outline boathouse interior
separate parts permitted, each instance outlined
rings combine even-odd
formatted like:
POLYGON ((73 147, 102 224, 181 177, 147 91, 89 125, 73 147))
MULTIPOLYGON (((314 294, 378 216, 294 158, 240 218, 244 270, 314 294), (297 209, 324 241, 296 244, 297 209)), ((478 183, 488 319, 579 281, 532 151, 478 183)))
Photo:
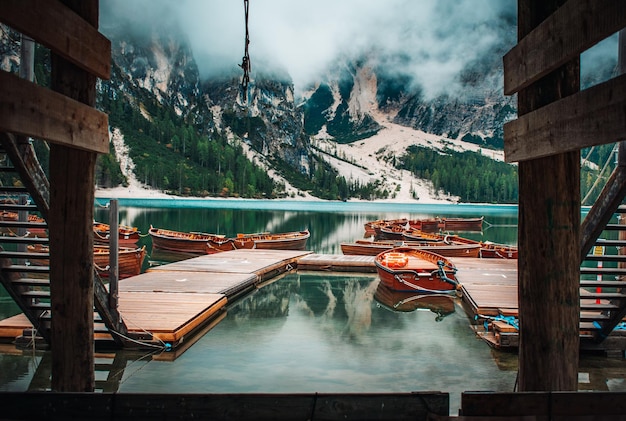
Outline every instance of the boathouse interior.
MULTIPOLYGON (((518 44, 504 56, 504 94, 517 95, 518 118, 505 125, 505 160, 519 164, 518 292, 519 298, 519 390, 511 393, 465 392, 458 416, 450 416, 445 391, 401 394, 307 395, 204 395, 158 395, 93 394, 94 388, 94 308, 107 328, 123 335, 113 335, 121 347, 128 332, 117 310, 114 289, 109 291, 94 276, 93 259, 94 170, 97 155, 109 151, 108 116, 95 109, 96 80, 111 78, 111 42, 98 31, 99 0, 4 0, 0 9, 1 22, 52 51, 51 90, 32 83, 26 63, 18 76, 0 70, 0 145, 10 164, 1 171, 14 171, 21 182, 16 186, 2 186, 3 194, 25 193, 29 199, 23 203, 2 204, 3 209, 26 213, 36 209, 44 218, 49 234, 49 277, 44 281, 49 289, 50 308, 37 307, 32 282, 24 275, 29 269, 19 263, 27 250, 0 254, 1 282, 19 304, 43 340, 50 344, 52 358, 51 393, 0 393, 0 418, 19 419, 64 418, 74 415, 111 419, 131 417, 137 414, 185 417, 196 414, 227 420, 236 408, 241 419, 312 419, 312 406, 319 419, 522 419, 626 419, 626 394, 605 392, 577 392, 580 345, 592 347, 607 339, 615 326, 626 316, 626 294, 612 292, 597 296, 611 300, 606 319, 591 324, 581 316, 581 262, 586 259, 603 230, 624 228, 608 224, 613 215, 626 212, 621 203, 626 195, 626 146, 619 144, 619 164, 586 217, 581 221, 580 173, 581 149, 596 145, 622 142, 626 133, 626 2, 611 0, 518 0, 518 44), (620 75, 598 85, 580 91, 580 54, 619 31, 620 37, 620 75), (49 180, 40 167, 32 143, 46 141, 50 146, 49 180), (140 412, 157 399, 160 403, 158 412, 140 412), (391 409, 383 415, 373 410, 382 403, 391 409)), ((31 229, 33 223, 17 221, 10 228, 31 229)))

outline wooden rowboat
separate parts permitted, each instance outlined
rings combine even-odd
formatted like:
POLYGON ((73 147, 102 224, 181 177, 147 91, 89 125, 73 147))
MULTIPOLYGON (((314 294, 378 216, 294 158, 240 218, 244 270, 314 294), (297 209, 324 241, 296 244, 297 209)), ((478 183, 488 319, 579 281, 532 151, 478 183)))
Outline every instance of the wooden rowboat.
POLYGON ((254 242, 254 248, 259 249, 297 250, 305 250, 307 242, 310 236, 310 232, 307 230, 302 231, 270 234, 251 235, 251 237, 254 242))
POLYGON ((421 309, 426 309, 431 311, 436 314, 435 321, 441 321, 446 316, 455 312, 455 305, 454 298, 446 294, 422 294, 414 292, 405 292, 392 290, 380 282, 374 294, 374 298, 379 305, 391 311, 398 312, 412 312, 421 309))
POLYGON ((213 241, 217 244, 225 240, 225 236, 221 235, 196 232, 182 232, 166 229, 157 228, 150 226, 149 233, 152 239, 152 244, 153 248, 184 253, 205 254, 210 254, 221 251, 208 245, 208 241, 213 241))
MULTIPOLYGON (((142 267, 147 253, 144 245, 140 248, 136 247, 120 247, 118 253, 118 275, 120 279, 141 274, 142 267)), ((109 268, 110 250, 109 246, 94 244, 93 249, 94 257, 93 264, 100 276, 105 277, 109 277, 109 268)), ((45 245, 36 244, 27 246, 29 253, 38 253, 47 255, 46 257, 38 258, 31 258, 30 263, 36 266, 49 266, 49 247, 45 245)))
POLYGON ((375 258, 375 263, 380 280, 387 287, 395 291, 409 291, 425 293, 454 293, 459 286, 455 276, 456 270, 454 265, 444 257, 431 252, 408 247, 397 247, 378 254, 375 258))
POLYGON ((404 233, 404 238, 407 242, 414 241, 421 241, 427 239, 431 239, 428 241, 441 241, 452 244, 455 243, 470 245, 476 245, 480 246, 480 253, 479 257, 484 258, 495 258, 518 259, 518 250, 516 246, 513 246, 488 242, 482 242, 454 235, 442 234, 426 233, 419 231, 408 231, 404 233))
POLYGON ((466 244, 458 242, 450 242, 446 243, 442 241, 437 242, 429 241, 387 241, 383 240, 379 241, 357 240, 352 243, 340 243, 341 249, 344 255, 366 255, 373 256, 377 255, 383 251, 389 250, 395 247, 405 246, 433 252, 445 257, 469 257, 476 258, 480 257, 481 248, 481 244, 466 244))
POLYGON ((462 237, 458 236, 447 236, 445 241, 454 242, 459 242, 467 244, 480 244, 481 248, 480 253, 480 258, 493 258, 518 259, 518 251, 517 247, 513 246, 489 242, 480 242, 462 237))
MULTIPOLYGON (((34 224, 41 224, 42 226, 38 227, 34 225, 27 228, 25 233, 20 234, 18 228, 14 228, 4 227, 0 228, 0 232, 4 235, 17 236, 22 236, 32 238, 47 238, 48 236, 47 228, 44 227, 46 223, 45 219, 37 215, 28 213, 25 217, 28 222, 34 224)), ((6 211, 2 211, 0 214, 0 221, 18 222, 20 216, 18 212, 6 211)))
POLYGON ((484 217, 479 217, 475 218, 441 218, 442 225, 443 225, 442 229, 445 231, 472 231, 481 232, 483 224, 484 217))
POLYGON ((482 243, 481 252, 481 257, 486 258, 495 258, 514 259, 518 259, 518 248, 514 246, 505 245, 487 242, 482 243))
POLYGON ((153 248, 184 253, 208 254, 237 249, 253 249, 304 250, 311 233, 307 230, 303 231, 271 234, 273 233, 240 234, 235 238, 229 238, 222 235, 193 232, 188 233, 155 228, 151 226, 149 232, 153 242, 153 248))
MULTIPOLYGON (((118 244, 129 246, 137 243, 140 239, 140 231, 135 227, 120 225, 118 228, 118 244)), ((94 244, 108 245, 110 241, 110 228, 109 224, 94 222, 93 226, 94 236, 94 244)))
MULTIPOLYGON (((142 246, 141 248, 125 247, 120 247, 118 253, 118 274, 120 280, 131 276, 135 276, 140 274, 146 254, 146 247, 142 246)), ((94 265, 101 277, 109 277, 109 268, 110 250, 109 246, 98 245, 94 245, 94 265)))

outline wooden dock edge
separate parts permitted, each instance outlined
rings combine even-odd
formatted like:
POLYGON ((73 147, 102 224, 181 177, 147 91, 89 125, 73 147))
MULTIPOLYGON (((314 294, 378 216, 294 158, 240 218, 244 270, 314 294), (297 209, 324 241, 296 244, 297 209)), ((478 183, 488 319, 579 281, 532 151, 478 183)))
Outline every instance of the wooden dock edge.
POLYGON ((425 392, 395 393, 340 393, 334 394, 320 393, 284 394, 176 394, 118 393, 0 392, 0 404, 3 419, 19 420, 70 419, 110 420, 115 419, 172 419, 251 420, 335 420, 344 419, 409 420, 426 421, 430 415, 449 415, 449 393, 429 391, 425 392))
POLYGON ((515 392, 511 393, 499 392, 463 392, 461 398, 461 404, 460 415, 471 417, 532 417, 532 419, 569 420, 626 420, 626 393, 622 392, 515 392))
POLYGON ((153 337, 159 340, 170 344, 175 347, 184 340, 187 335, 191 335, 198 330, 204 325, 208 323, 219 312, 224 308, 228 301, 227 297, 224 296, 218 301, 212 304, 202 312, 173 332, 167 332, 155 330, 152 331, 153 337))

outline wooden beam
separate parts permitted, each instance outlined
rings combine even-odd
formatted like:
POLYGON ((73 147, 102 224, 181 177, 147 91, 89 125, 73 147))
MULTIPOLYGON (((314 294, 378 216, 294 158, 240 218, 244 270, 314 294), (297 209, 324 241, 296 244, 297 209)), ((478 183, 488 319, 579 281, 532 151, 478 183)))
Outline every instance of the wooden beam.
POLYGON ((0 131, 11 132, 35 138, 44 139, 54 143, 84 150, 105 153, 109 153, 108 118, 106 114, 66 96, 36 85, 7 72, 0 71, 0 131))
POLYGON ((530 112, 504 125, 504 142, 505 158, 507 162, 515 162, 539 158, 601 144, 612 143, 626 139, 626 78, 626 74, 613 79, 530 112))
MULTIPOLYGON (((93 392, 95 385, 94 360, 94 322, 93 318, 94 300, 93 231, 94 194, 96 153, 57 144, 50 144, 50 211, 49 220, 51 315, 52 377, 51 386, 53 391, 64 392, 93 392)), ((51 53, 51 85, 53 90, 91 107, 95 106, 96 92, 96 77, 76 66, 59 55, 51 53)), ((64 4, 80 15, 96 29, 98 24, 99 0, 63 0, 64 4)), ((69 132, 80 130, 80 120, 70 121, 69 132)))
POLYGON ((0 21, 25 34, 42 44, 72 63, 102 79, 109 79, 111 71, 111 42, 95 28, 70 9, 57 0, 3 0, 0 10, 0 21))
POLYGON ((511 95, 528 86, 559 67, 568 61, 576 58, 583 52, 626 26, 626 3, 622 1, 608 0, 570 0, 526 36, 512 49, 503 58, 505 76, 504 81, 504 95, 511 95))
MULTIPOLYGON (((0 402, 3 418, 29 420, 52 419, 88 419, 93 420, 136 419, 210 419, 215 421, 246 420, 368 420, 419 421, 449 414, 449 394, 439 392, 379 393, 338 393, 214 394, 192 393, 176 394, 156 393, 63 393, 31 391, 27 393, 9 392, 0 392, 0 402)), ((614 399, 623 398, 622 393, 614 399)))
POLYGON ((626 167, 617 166, 614 170, 602 191, 584 220, 581 229, 581 253, 580 258, 581 262, 584 260, 608 222, 609 222, 626 195, 626 167))
POLYGON ((39 211, 44 219, 47 219, 49 212, 49 194, 50 190, 49 181, 39 162, 38 158, 32 145, 28 142, 21 142, 22 138, 9 133, 0 132, 0 142, 5 150, 14 166, 17 170, 23 183, 28 189, 31 197, 36 204, 39 211))
MULTIPOLYGON (((526 160, 519 163, 518 293, 520 326, 519 365, 519 391, 578 390, 579 325, 580 185, 580 152, 576 150, 542 158, 526 160)), ((522 117, 579 90, 579 59, 574 59, 518 93, 518 113, 522 117)), ((518 0, 518 36, 520 40, 563 5, 564 0, 518 0)))
POLYGON ((521 417, 518 419, 535 420, 584 420, 588 419, 611 420, 623 420, 626 413, 626 404, 623 393, 595 391, 591 392, 513 392, 463 392, 461 398, 461 412, 470 419, 492 419, 490 417, 521 417))

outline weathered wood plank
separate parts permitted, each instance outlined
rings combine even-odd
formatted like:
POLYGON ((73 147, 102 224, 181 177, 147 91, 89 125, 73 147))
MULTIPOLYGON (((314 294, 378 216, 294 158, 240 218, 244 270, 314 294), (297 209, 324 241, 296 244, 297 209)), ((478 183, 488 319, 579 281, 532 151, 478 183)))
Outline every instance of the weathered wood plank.
POLYGON ((578 419, 617 420, 626 419, 626 405, 623 393, 617 392, 519 392, 515 393, 491 392, 463 392, 462 397, 461 412, 466 416, 472 417, 515 416, 532 416, 538 419, 563 420, 578 419))
POLYGON ((49 211, 49 181, 38 160, 33 147, 29 142, 25 142, 24 136, 15 136, 10 133, 0 132, 0 141, 14 166, 18 170, 21 180, 28 189, 31 197, 37 205, 37 209, 45 220, 49 211))
MULTIPOLYGON (((66 392, 93 392, 95 386, 94 361, 94 291, 93 238, 95 167, 97 154, 87 150, 80 150, 68 145, 52 144, 50 148, 50 212, 49 219, 51 312, 52 374, 51 387, 53 391, 66 392)), ((51 57, 51 88, 61 94, 84 104, 88 110, 95 106, 96 94, 96 77, 52 52, 51 57)), ((96 29, 98 24, 99 0, 63 0, 63 4, 72 9, 96 29)), ((81 126, 88 122, 79 116, 70 116, 68 132, 73 136, 73 132, 95 134, 97 130, 83 131, 81 126)), ((24 101, 25 92, 18 92, 17 97, 24 101)), ((61 109, 60 113, 67 113, 68 109, 61 109)), ((84 144, 89 144, 87 139, 83 139, 84 144)), ((108 142, 100 139, 107 147, 108 142)), ((108 129, 100 127, 101 132, 108 129)), ((47 114, 54 110, 45 110, 47 114)))
POLYGON ((298 260, 298 270, 318 270, 336 271, 340 272, 345 271, 353 272, 376 273, 376 267, 374 263, 375 256, 340 255, 322 254, 312 254, 298 260))
POLYGON ((83 394, 75 393, 33 392, 26 393, 2 392, 0 398, 4 418, 25 420, 87 418, 94 420, 181 419, 242 420, 342 420, 350 419, 369 420, 428 420, 430 416, 449 415, 449 394, 440 392, 327 394, 306 393, 298 394, 211 394, 99 393, 83 394))
POLYGON ((0 10, 0 21, 27 35, 74 64, 102 79, 109 79, 111 70, 111 42, 95 28, 71 10, 56 0, 48 0, 43 2, 38 0, 3 0, 0 10))
POLYGON ((46 140, 61 145, 101 153, 109 153, 108 120, 107 114, 60 94, 34 84, 9 73, 0 71, 0 130, 46 140))
MULTIPOLYGON (((579 320, 580 190, 580 152, 576 150, 519 163, 519 257, 518 261, 520 341, 519 354, 519 391, 554 390, 576 390, 578 385, 579 320)), ((542 112, 541 107, 575 94, 579 89, 580 65, 579 58, 570 61, 518 93, 518 114, 523 117, 530 113, 542 112)), ((518 37, 522 39, 564 4, 566 0, 518 0, 518 37)), ((536 125, 530 125, 529 130, 535 130, 536 125)), ((559 112, 566 115, 562 107, 559 112)))
POLYGON ((504 125, 504 139, 505 161, 514 162, 539 158, 602 144, 618 142, 626 138, 626 74, 618 77, 550 104, 524 115, 504 125))
POLYGON ((121 282, 119 287, 120 293, 133 292, 162 292, 169 293, 192 292, 196 294, 225 294, 229 291, 254 285, 258 280, 258 276, 252 273, 239 273, 191 271, 187 272, 162 270, 149 272, 125 279, 121 282))
POLYGON ((504 91, 505 95, 511 95, 528 86, 604 39, 626 26, 626 3, 621 1, 607 0, 570 0, 532 31, 504 56, 503 60, 505 76, 504 81, 504 91))

